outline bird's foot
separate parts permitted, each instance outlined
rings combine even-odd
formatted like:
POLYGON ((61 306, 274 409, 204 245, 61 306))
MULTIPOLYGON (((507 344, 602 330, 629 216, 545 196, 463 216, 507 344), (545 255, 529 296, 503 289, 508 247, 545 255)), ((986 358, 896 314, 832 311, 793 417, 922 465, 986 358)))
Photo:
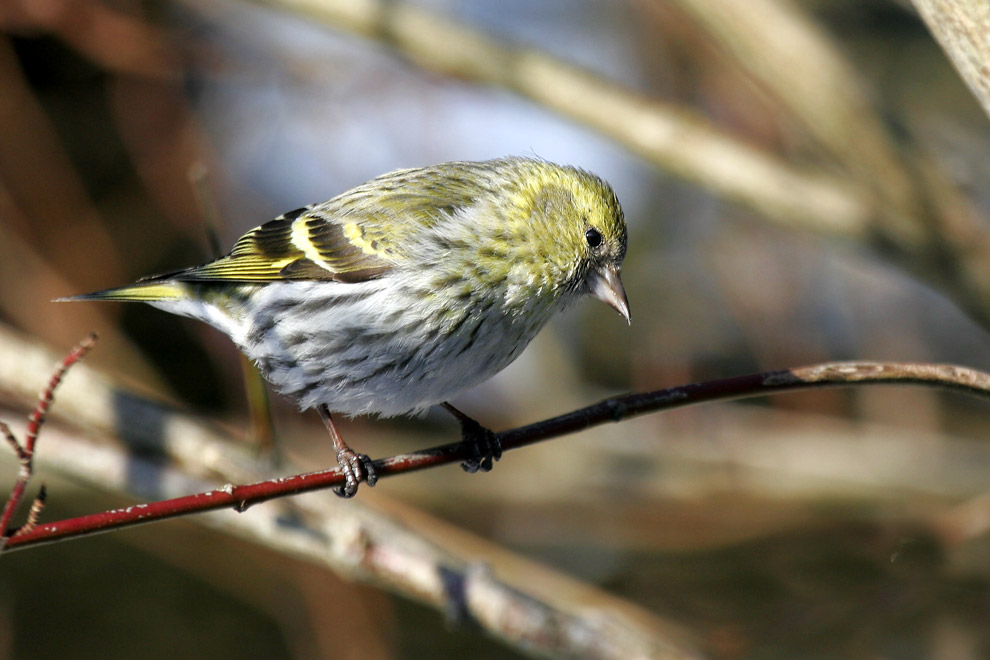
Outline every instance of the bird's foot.
POLYGON ((344 441, 336 427, 327 405, 319 405, 318 410, 330 435, 339 466, 345 477, 345 484, 332 490, 341 498, 352 498, 357 492, 359 484, 363 479, 372 488, 377 481, 378 476, 372 461, 368 455, 354 452, 344 441))
POLYGON ((378 476, 371 459, 367 454, 358 454, 346 446, 337 451, 337 461, 345 477, 345 484, 333 489, 334 493, 343 498, 350 498, 356 495, 360 481, 365 481, 369 487, 373 487, 377 482, 378 476))
POLYGON ((488 472, 493 468, 493 462, 499 460, 502 455, 502 446, 497 436, 489 429, 483 426, 475 420, 448 403, 444 403, 441 405, 461 423, 461 444, 470 452, 470 456, 461 463, 461 467, 467 472, 474 473, 479 471, 488 472))
POLYGON ((462 423, 462 438, 461 443, 470 449, 472 456, 462 462, 461 466, 466 472, 473 473, 480 471, 487 472, 493 468, 493 461, 498 461, 502 455, 502 446, 496 435, 489 429, 472 420, 472 424, 462 423))

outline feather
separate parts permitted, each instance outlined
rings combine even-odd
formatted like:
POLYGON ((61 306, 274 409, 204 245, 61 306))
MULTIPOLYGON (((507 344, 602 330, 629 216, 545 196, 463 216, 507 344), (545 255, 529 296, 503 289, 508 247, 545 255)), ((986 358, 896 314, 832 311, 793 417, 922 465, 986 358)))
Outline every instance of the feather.
POLYGON ((186 282, 269 282, 291 280, 358 282, 377 278, 390 270, 393 265, 375 253, 364 250, 349 239, 340 223, 323 215, 316 215, 307 207, 281 216, 250 231, 241 238, 227 256, 201 266, 153 278, 157 280, 163 277, 186 282))

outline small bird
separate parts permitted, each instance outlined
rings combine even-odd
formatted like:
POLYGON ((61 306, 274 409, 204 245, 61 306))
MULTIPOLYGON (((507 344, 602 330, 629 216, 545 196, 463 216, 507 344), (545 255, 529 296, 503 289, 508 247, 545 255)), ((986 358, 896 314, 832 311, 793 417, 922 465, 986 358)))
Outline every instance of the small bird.
POLYGON ((508 157, 480 162, 450 162, 384 174, 327 201, 289 212, 246 233, 228 255, 201 266, 142 279, 129 285, 61 300, 141 301, 168 312, 201 320, 227 334, 278 392, 296 401, 301 409, 317 408, 328 430, 346 482, 336 494, 351 498, 362 480, 373 486, 377 478, 369 456, 352 451, 338 433, 331 414, 392 416, 417 413, 439 403, 462 423, 462 441, 471 445, 473 458, 463 464, 467 471, 489 470, 502 453, 494 435, 447 401, 492 376, 514 360, 552 316, 587 294, 606 302, 630 322, 630 310, 619 272, 628 245, 624 215, 613 189, 603 180, 587 171, 531 158, 508 157))

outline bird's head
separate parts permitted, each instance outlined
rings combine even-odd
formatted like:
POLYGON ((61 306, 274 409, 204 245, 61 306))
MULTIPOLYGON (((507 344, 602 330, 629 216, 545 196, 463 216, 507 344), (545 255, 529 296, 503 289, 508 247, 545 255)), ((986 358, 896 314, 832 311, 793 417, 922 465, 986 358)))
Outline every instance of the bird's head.
POLYGON ((568 293, 591 294, 615 309, 629 322, 631 318, 628 300, 619 276, 627 245, 627 231, 622 209, 612 187, 597 176, 576 168, 549 166, 547 172, 532 177, 537 183, 533 198, 532 225, 540 235, 537 239, 546 262, 568 293))

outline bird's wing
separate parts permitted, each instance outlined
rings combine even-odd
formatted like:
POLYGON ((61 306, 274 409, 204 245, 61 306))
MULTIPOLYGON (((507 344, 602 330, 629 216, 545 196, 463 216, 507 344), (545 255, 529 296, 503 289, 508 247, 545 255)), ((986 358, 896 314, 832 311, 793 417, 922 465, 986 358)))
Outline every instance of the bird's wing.
POLYGON ((360 282, 380 277, 391 269, 394 265, 383 252, 362 244, 360 230, 347 231, 350 223, 341 223, 308 207, 284 215, 252 230, 240 238, 227 256, 202 266, 171 274, 167 277, 184 281, 218 281, 263 282, 287 280, 325 280, 347 282, 360 282))
POLYGON ((224 281, 263 282, 285 280, 328 280, 346 282, 359 282, 381 277, 399 264, 408 264, 411 246, 462 209, 473 204, 483 189, 466 169, 478 166, 472 163, 454 163, 442 172, 433 172, 431 168, 401 170, 383 175, 326 202, 287 213, 245 234, 227 256, 205 265, 169 275, 173 279, 188 281, 224 281))

